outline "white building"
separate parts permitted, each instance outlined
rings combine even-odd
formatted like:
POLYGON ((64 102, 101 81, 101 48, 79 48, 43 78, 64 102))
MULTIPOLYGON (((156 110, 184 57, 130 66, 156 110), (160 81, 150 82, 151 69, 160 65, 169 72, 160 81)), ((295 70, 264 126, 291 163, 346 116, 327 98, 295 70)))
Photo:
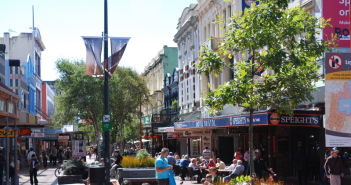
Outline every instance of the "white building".
POLYGON ((173 39, 178 44, 178 55, 179 81, 179 97, 180 119, 183 120, 192 119, 192 116, 188 113, 200 113, 200 102, 201 98, 200 87, 200 76, 197 72, 195 65, 198 61, 200 46, 199 37, 198 17, 196 13, 197 4, 192 4, 184 9, 180 18, 177 27, 177 32, 173 39))

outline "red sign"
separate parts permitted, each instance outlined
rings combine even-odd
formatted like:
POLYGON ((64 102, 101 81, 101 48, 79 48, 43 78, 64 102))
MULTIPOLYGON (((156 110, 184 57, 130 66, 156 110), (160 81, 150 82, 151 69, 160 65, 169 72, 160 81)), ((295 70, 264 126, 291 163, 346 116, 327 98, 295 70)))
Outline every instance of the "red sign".
POLYGON ((328 60, 327 60, 329 68, 333 70, 338 70, 343 66, 343 62, 341 56, 340 56, 336 54, 333 55, 332 54, 329 58, 328 56, 328 60))
POLYGON ((31 129, 29 128, 20 128, 18 132, 18 135, 21 136, 31 136, 31 129))
POLYGON ((329 24, 333 25, 330 27, 326 27, 324 30, 323 35, 323 39, 326 41, 331 40, 333 34, 337 35, 337 42, 336 40, 337 47, 342 48, 346 48, 350 47, 350 0, 323 0, 323 17, 326 19, 330 19, 330 20, 329 24))

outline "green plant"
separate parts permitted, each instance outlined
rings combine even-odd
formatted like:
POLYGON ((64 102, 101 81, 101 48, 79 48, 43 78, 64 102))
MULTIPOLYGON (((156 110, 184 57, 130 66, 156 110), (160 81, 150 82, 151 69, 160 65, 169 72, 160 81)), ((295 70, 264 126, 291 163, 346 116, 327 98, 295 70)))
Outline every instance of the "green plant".
POLYGON ((145 154, 144 152, 142 156, 140 153, 141 157, 128 156, 124 156, 122 161, 121 164, 123 168, 130 168, 147 167, 153 167, 155 163, 155 159, 148 156, 149 155, 143 155, 145 154))
POLYGON ((241 175, 243 176, 239 176, 233 179, 230 184, 233 185, 242 183, 247 182, 249 182, 253 179, 249 176, 247 176, 241 175))
POLYGON ((87 168, 81 161, 75 160, 70 160, 65 163, 63 167, 64 171, 64 175, 84 175, 86 171, 86 167, 87 168))
POLYGON ((136 157, 140 160, 146 159, 146 158, 150 157, 150 155, 147 151, 146 149, 142 149, 138 151, 136 157))

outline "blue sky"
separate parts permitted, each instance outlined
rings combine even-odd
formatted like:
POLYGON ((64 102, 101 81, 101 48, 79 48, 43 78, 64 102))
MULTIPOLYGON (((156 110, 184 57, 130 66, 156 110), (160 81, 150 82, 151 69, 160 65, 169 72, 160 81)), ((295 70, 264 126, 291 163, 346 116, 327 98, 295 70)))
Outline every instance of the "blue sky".
MULTIPOLYGON (((35 5, 35 26, 39 28, 45 45, 46 49, 42 54, 42 78, 45 80, 52 80, 57 79, 58 75, 55 69, 55 62, 58 58, 85 59, 85 48, 81 36, 89 36, 100 35, 103 31, 103 0, 0 0, 0 32, 1 36, 10 29, 15 30, 10 35, 16 35, 21 32, 28 31, 32 24, 32 5, 35 5)), ((198 0, 109 0, 109 36, 115 36, 132 37, 120 65, 131 67, 141 73, 144 68, 152 58, 156 56, 158 51, 162 49, 163 45, 176 46, 173 40, 176 30, 178 20, 184 8, 192 3, 196 3, 198 0)))

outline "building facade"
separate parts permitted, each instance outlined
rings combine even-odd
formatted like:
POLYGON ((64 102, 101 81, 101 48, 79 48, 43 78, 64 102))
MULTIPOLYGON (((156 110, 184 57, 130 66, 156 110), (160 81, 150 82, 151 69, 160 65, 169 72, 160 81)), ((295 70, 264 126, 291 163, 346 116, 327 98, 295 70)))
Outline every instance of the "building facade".
POLYGON ((4 33, 3 37, 0 37, 0 44, 4 44, 6 46, 5 55, 5 82, 18 97, 17 111, 18 119, 16 119, 16 124, 19 129, 23 129, 26 137, 22 137, 20 133, 17 142, 18 147, 21 158, 19 159, 24 159, 29 148, 33 148, 37 153, 46 149, 42 144, 43 138, 45 138, 43 117, 46 117, 42 111, 42 97, 41 62, 41 54, 45 49, 40 32, 38 28, 34 28, 31 32, 23 32, 16 36, 12 36, 8 33, 4 33), (9 61, 13 59, 20 60, 20 66, 10 66, 9 61))
POLYGON ((175 82, 173 75, 178 75, 175 73, 178 63, 177 58, 178 54, 178 50, 176 47, 172 47, 164 46, 155 58, 146 66, 144 71, 142 75, 146 78, 146 86, 150 91, 148 102, 142 105, 143 121, 144 137, 151 139, 151 142, 146 146, 153 154, 161 148, 164 143, 162 139, 163 134, 158 132, 157 127, 166 127, 172 125, 172 114, 169 109, 173 100, 178 97, 173 97, 177 91, 176 83, 178 84, 177 79, 175 82))
POLYGON ((199 36, 198 17, 196 13, 197 4, 191 4, 190 6, 185 8, 182 13, 181 17, 179 19, 177 27, 177 32, 174 37, 174 41, 177 43, 179 51, 178 54, 179 78, 179 96, 178 100, 180 112, 180 120, 190 120, 195 117, 200 115, 200 76, 196 70, 196 65, 195 65, 198 61, 200 47, 199 40, 199 36))

